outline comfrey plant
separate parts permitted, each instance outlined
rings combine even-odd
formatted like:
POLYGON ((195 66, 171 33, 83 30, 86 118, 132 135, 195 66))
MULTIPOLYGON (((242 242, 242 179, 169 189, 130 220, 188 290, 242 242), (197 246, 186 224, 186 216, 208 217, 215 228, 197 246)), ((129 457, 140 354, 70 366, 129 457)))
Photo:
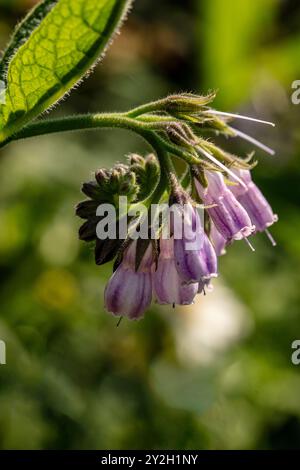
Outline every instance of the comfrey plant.
MULTIPOLYGON (((210 290, 212 281, 218 274, 218 258, 226 253, 228 245, 243 238, 254 251, 250 238, 257 232, 265 232, 275 246, 269 227, 278 220, 266 199, 252 180, 251 171, 255 165, 253 157, 241 158, 216 145, 211 137, 217 134, 232 138, 238 137, 271 154, 272 150, 230 124, 235 119, 255 119, 218 111, 212 108, 215 93, 203 96, 186 93, 176 94, 138 107, 124 113, 114 113, 79 115, 56 119, 36 119, 61 99, 90 71, 104 51, 121 24, 131 5, 130 0, 44 0, 34 8, 16 30, 0 62, 0 148, 16 140, 47 134, 69 131, 109 128, 122 128, 137 134, 147 142, 151 152, 144 157, 132 153, 125 164, 116 164, 110 169, 96 170, 94 180, 83 184, 82 190, 87 199, 77 205, 76 214, 85 221, 79 231, 80 239, 94 244, 96 264, 101 265, 115 259, 114 272, 105 289, 105 306, 114 316, 140 319, 154 298, 159 304, 186 305, 193 303, 196 295, 210 290), (174 158, 184 161, 184 172, 178 172, 174 165, 174 158)), ((264 124, 274 125, 265 121, 255 120, 264 124)))

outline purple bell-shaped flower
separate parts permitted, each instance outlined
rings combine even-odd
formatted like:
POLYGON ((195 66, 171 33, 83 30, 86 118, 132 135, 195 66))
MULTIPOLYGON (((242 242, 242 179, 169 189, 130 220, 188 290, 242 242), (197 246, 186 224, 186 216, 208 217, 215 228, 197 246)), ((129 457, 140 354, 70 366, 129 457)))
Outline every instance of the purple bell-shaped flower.
POLYGON ((249 237, 255 231, 255 227, 252 222, 246 210, 238 201, 233 194, 227 187, 224 181, 223 176, 220 172, 214 171, 206 171, 205 175, 208 181, 208 187, 204 188, 199 182, 198 180, 195 180, 196 187, 200 197, 207 208, 209 214, 217 229, 227 241, 238 240, 249 237))
POLYGON ((156 270, 153 269, 153 285, 154 295, 158 304, 188 305, 192 304, 198 291, 198 284, 186 284, 180 277, 177 271, 174 258, 174 246, 173 239, 166 240, 160 239, 160 253, 156 270))
POLYGON ((256 226, 256 231, 261 232, 266 231, 273 244, 276 244, 267 229, 276 222, 278 221, 278 217, 273 211, 270 205, 258 187, 252 180, 250 171, 246 170, 234 170, 238 177, 245 183, 245 187, 240 185, 232 185, 230 189, 239 202, 246 210, 250 217, 252 222, 256 226))
POLYGON ((227 241, 217 229, 214 223, 212 222, 211 221, 210 239, 217 255, 218 257, 226 254, 226 251, 227 241))
POLYGON ((136 256, 136 241, 134 241, 125 252, 122 262, 112 276, 107 285, 105 291, 105 307, 111 313, 116 316, 126 316, 130 319, 136 320, 142 318, 146 309, 150 306, 152 298, 152 279, 151 270, 153 262, 152 248, 150 244, 137 271, 135 270, 136 256))
POLYGON ((183 224, 182 236, 178 239, 174 238, 174 255, 177 271, 181 278, 186 282, 198 282, 205 279, 209 279, 217 276, 217 257, 214 249, 210 241, 204 231, 197 209, 190 204, 186 204, 184 216, 180 222, 183 224))

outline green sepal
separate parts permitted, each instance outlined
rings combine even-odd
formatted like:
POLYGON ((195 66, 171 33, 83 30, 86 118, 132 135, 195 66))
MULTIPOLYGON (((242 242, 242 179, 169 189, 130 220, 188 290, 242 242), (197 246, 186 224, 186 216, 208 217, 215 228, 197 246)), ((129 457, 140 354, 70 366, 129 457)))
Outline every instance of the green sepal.
POLYGON ((103 265, 113 260, 117 255, 123 243, 123 240, 117 240, 119 239, 112 240, 108 239, 104 240, 97 239, 96 241, 95 250, 95 261, 97 265, 103 265))
MULTIPOLYGON (((132 202, 136 199, 139 189, 136 183, 136 175, 128 166, 121 164, 117 164, 111 170, 101 169, 96 171, 95 176, 95 181, 91 181, 83 184, 82 189, 83 193, 99 205, 102 203, 109 203, 118 208, 118 200, 119 196, 126 196, 128 199, 128 203, 132 202)), ((79 217, 85 218, 84 208, 88 209, 92 206, 82 203, 79 205, 80 211, 79 217)))

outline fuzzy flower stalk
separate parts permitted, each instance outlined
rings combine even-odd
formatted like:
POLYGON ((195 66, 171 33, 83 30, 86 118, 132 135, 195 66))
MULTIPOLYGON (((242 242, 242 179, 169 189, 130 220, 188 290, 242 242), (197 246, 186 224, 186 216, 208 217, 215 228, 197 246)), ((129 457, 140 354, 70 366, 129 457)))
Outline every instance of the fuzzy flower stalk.
POLYGON ((219 276, 220 257, 226 254, 232 244, 244 240, 254 252, 253 237, 260 232, 265 232, 275 247, 275 241, 269 229, 278 219, 266 198, 252 179, 252 172, 257 162, 253 161, 253 151, 251 157, 237 156, 214 143, 212 137, 217 134, 230 138, 243 138, 253 150, 253 146, 273 155, 272 149, 231 125, 233 119, 253 120, 273 127, 273 123, 215 110, 210 105, 215 95, 202 96, 187 94, 178 94, 147 104, 125 113, 113 115, 113 119, 106 117, 107 122, 99 122, 99 127, 104 127, 113 121, 114 127, 125 128, 137 133, 146 140, 151 148, 151 153, 145 157, 135 154, 129 156, 126 163, 118 163, 111 170, 101 169, 96 171, 94 180, 84 184, 82 190, 88 198, 77 206, 77 215, 85 220, 79 232, 81 239, 94 244, 96 264, 101 265, 115 259, 114 271, 105 289, 105 309, 115 316, 136 320, 142 318, 153 301, 161 305, 189 305, 193 303, 197 295, 212 292, 213 280, 219 276), (106 232, 107 236, 99 237, 99 227, 114 225, 114 229, 106 232), (175 158, 183 160, 184 165, 176 167, 175 158))

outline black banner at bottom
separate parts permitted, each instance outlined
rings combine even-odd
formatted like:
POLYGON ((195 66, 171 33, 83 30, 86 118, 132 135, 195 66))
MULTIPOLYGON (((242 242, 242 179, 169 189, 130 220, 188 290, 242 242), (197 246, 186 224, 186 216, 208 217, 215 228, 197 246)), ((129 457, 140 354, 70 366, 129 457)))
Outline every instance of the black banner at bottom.
POLYGON ((43 467, 47 466, 60 465, 76 467, 85 467, 89 466, 95 468, 114 466, 119 466, 131 469, 148 466, 186 466, 197 467, 212 464, 232 464, 236 463, 240 465, 250 464, 272 464, 273 467, 278 467, 286 466, 290 460, 291 464, 295 458, 297 451, 196 451, 177 451, 173 450, 149 451, 107 451, 90 451, 7 451, 0 451, 0 456, 1 468, 5 468, 4 464, 15 465, 20 468, 28 465, 32 466, 36 464, 43 467))

